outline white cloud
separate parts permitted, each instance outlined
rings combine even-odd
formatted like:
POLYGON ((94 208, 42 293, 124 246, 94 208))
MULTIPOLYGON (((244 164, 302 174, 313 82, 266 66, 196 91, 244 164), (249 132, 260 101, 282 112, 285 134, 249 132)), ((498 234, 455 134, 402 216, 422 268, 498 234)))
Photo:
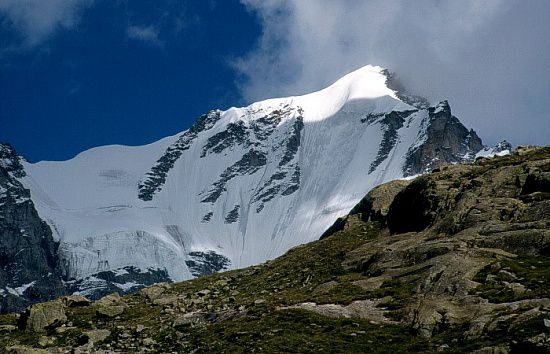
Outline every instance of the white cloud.
POLYGON ((0 0, 0 15, 3 14, 8 19, 7 24, 14 27, 21 32, 25 45, 32 47, 47 39, 53 33, 60 28, 72 28, 79 22, 80 16, 83 10, 92 4, 93 0, 0 0))
POLYGON ((127 36, 131 39, 142 41, 150 44, 157 45, 161 46, 161 42, 159 39, 159 32, 157 28, 153 26, 129 26, 127 30, 127 36))
POLYGON ((454 111, 464 123, 477 129, 490 144, 501 138, 511 139, 515 143, 549 143, 547 134, 540 132, 550 129, 550 123, 547 112, 541 113, 541 103, 550 100, 550 62, 550 43, 545 37, 550 31, 550 24, 545 17, 550 11, 550 2, 538 0, 528 2, 495 0, 390 0, 378 1, 356 0, 241 0, 259 19, 264 31, 256 47, 247 55, 235 61, 234 65, 241 75, 242 93, 246 100, 251 101, 269 97, 304 93, 321 88, 346 73, 366 64, 382 65, 394 71, 411 90, 427 96, 432 100, 449 99, 454 111), (524 100, 536 103, 528 105, 522 104, 524 100))

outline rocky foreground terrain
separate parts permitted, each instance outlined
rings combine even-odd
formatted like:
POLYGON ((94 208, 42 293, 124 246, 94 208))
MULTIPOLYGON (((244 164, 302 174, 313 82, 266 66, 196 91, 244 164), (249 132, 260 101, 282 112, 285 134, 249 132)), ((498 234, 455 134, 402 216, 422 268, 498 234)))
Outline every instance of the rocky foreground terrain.
POLYGON ((507 156, 480 160, 473 164, 445 166, 411 181, 395 181, 377 187, 345 218, 338 220, 319 241, 294 248, 276 260, 245 269, 216 274, 181 283, 155 285, 123 298, 114 293, 94 302, 78 295, 33 305, 23 314, 7 314, 0 317, 0 346, 3 352, 28 353, 145 352, 412 352, 541 353, 550 351, 550 147, 542 148, 522 148, 507 156))

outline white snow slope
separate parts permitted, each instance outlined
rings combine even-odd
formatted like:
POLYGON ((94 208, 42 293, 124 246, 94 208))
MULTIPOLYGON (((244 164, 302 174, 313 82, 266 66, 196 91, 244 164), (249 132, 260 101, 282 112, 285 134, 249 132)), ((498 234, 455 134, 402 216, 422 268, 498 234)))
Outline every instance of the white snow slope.
POLYGON ((23 164, 28 176, 21 179, 31 194, 39 214, 51 227, 55 237, 61 242, 61 258, 68 276, 78 279, 106 269, 113 270, 128 266, 166 269, 172 279, 178 281, 194 277, 185 262, 191 259, 190 252, 214 252, 230 259, 229 268, 239 268, 277 257, 294 246, 317 239, 337 218, 346 214, 373 187, 387 181, 403 177, 403 168, 408 150, 422 143, 428 112, 405 104, 385 85, 386 79, 380 67, 366 66, 344 77, 326 89, 302 96, 266 100, 246 107, 211 112, 218 119, 194 135, 187 131, 145 146, 131 147, 114 145, 90 149, 67 161, 23 164), (180 146, 185 144, 167 170, 165 182, 155 186, 151 201, 138 196, 144 182, 154 174, 151 169, 168 149, 180 146), (383 113, 412 111, 397 132, 395 144, 379 164, 375 164, 386 127, 381 121, 383 113))

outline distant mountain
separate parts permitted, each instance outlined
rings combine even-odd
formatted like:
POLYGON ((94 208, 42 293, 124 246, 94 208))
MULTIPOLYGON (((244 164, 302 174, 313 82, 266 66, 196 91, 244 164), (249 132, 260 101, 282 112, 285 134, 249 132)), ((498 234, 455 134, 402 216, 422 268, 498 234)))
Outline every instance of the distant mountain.
MULTIPOLYGON (((55 270, 69 291, 94 296, 113 290, 128 291, 150 283, 169 279, 178 281, 226 269, 240 268, 274 258, 297 245, 318 239, 337 218, 347 214, 369 190, 382 183, 427 172, 444 164, 472 161, 477 157, 508 153, 511 147, 506 142, 495 148, 486 148, 473 130, 467 130, 453 114, 446 100, 432 107, 424 99, 401 92, 395 86, 395 79, 384 68, 367 66, 345 76, 327 88, 308 95, 267 100, 242 108, 231 108, 225 111, 215 110, 201 116, 191 128, 181 133, 144 146, 105 146, 85 151, 69 161, 28 163, 4 145, 3 169, 6 176, 20 185, 17 190, 30 190, 30 199, 40 218, 48 224, 54 244, 55 270)), ((13 279, 4 282, 25 290, 19 295, 24 297, 35 287, 32 278, 13 283, 13 279)), ((2 189, 2 195, 15 199, 11 189, 2 189)))

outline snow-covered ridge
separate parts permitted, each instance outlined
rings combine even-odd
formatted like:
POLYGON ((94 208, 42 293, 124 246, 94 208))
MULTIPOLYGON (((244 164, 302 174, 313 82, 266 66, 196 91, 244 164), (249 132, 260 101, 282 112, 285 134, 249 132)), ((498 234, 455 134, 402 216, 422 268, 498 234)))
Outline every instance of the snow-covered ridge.
POLYGON ((449 129, 459 123, 450 113, 436 108, 419 109, 403 102, 387 84, 388 76, 382 67, 366 66, 345 76, 327 88, 307 95, 266 100, 246 107, 212 111, 202 116, 189 130, 148 145, 139 147, 109 146, 89 150, 68 161, 31 163, 23 162, 26 175, 20 179, 30 192, 40 216, 50 225, 54 235, 60 242, 60 263, 67 278, 83 279, 101 271, 133 267, 140 269, 165 269, 172 279, 180 280, 222 269, 242 267, 276 257, 296 245, 317 239, 336 218, 346 214, 371 189, 381 183, 406 176, 406 171, 424 170, 428 161, 435 164, 450 156, 458 161, 464 156, 474 156, 481 148, 465 140, 465 128, 449 129), (439 150, 425 147, 440 141, 429 136, 435 130, 456 143, 446 148, 444 157, 439 150))

